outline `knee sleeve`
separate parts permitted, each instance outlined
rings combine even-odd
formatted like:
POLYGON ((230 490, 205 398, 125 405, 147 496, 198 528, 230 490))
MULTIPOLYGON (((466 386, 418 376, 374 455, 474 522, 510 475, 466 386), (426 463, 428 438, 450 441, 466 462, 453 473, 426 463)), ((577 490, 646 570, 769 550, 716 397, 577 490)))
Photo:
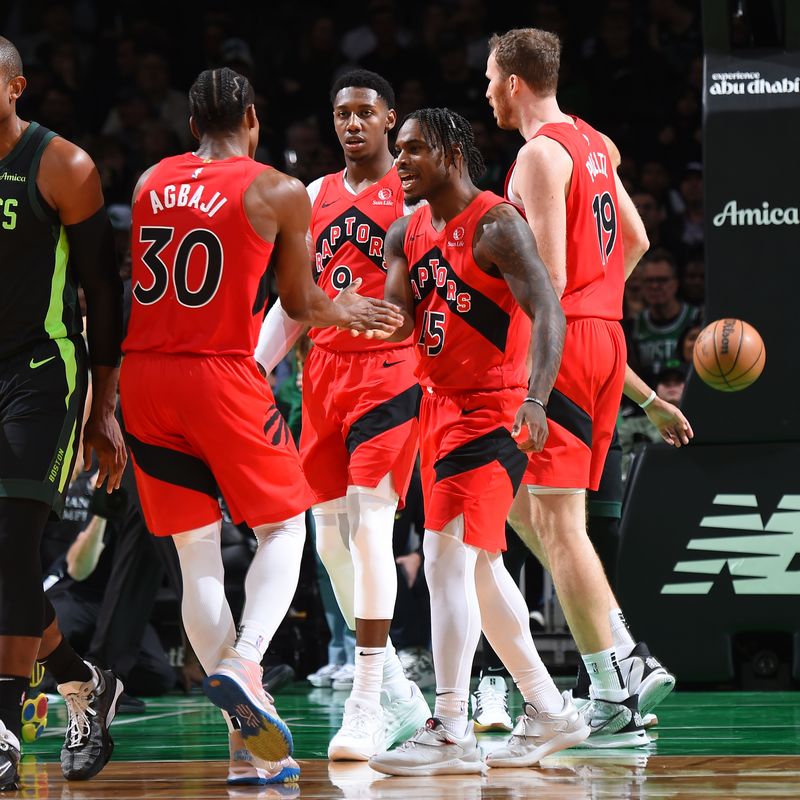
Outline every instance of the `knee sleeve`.
POLYGON ((588 516, 588 536, 597 553, 602 564, 611 587, 615 589, 620 542, 619 519, 610 517, 602 517, 592 515, 588 516))
POLYGON ((347 505, 345 496, 334 500, 319 504, 313 507, 312 512, 315 524, 317 553, 329 576, 334 595, 347 625, 350 630, 355 630, 354 595, 354 572, 352 559, 349 547, 349 527, 347 517, 347 505))
POLYGON ((0 503, 0 636, 24 636, 38 638, 42 635, 45 609, 42 572, 39 553, 42 534, 50 512, 50 507, 39 501, 15 498, 1 498, 0 503))
POLYGON ((375 489, 353 486, 348 487, 347 499, 348 519, 350 531, 350 549, 354 570, 354 610, 356 618, 390 620, 393 616, 397 590, 397 576, 393 550, 393 534, 394 520, 397 504, 397 496, 384 485, 388 482, 388 476, 375 489))

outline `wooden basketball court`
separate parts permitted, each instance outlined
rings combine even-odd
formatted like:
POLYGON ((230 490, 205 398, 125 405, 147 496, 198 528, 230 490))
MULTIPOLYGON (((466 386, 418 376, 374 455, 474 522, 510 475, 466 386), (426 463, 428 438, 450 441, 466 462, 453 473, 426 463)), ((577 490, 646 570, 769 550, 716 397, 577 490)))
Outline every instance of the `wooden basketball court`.
MULTIPOLYGON (((52 706, 48 730, 37 743, 27 746, 22 766, 23 789, 8 797, 140 800, 144 798, 344 798, 390 798, 482 800, 488 798, 555 800, 666 798, 800 798, 800 695, 796 693, 676 693, 658 708, 660 724, 649 749, 596 751, 570 750, 549 758, 537 769, 489 770, 482 776, 450 776, 434 778, 388 778, 373 771, 364 763, 329 763, 325 758, 327 743, 340 722, 345 694, 296 685, 278 693, 277 704, 293 731, 302 773, 299 784, 261 787, 230 787, 225 784, 227 739, 221 717, 202 695, 160 698, 149 701, 146 715, 119 716, 112 729, 116 745, 114 759, 100 775, 86 783, 65 783, 57 762, 65 721, 63 705, 52 706)), ((503 736, 487 735, 480 740, 486 751, 502 742, 503 736)))

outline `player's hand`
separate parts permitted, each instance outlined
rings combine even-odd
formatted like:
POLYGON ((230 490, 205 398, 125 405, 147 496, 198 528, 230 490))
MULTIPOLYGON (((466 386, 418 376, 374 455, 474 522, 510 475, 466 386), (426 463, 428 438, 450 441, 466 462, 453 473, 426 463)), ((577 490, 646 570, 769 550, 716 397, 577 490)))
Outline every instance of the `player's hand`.
POLYGON ((92 451, 96 452, 99 465, 96 486, 100 487, 105 481, 107 494, 119 488, 127 459, 127 453, 121 431, 112 410, 99 413, 91 413, 86 423, 83 435, 84 469, 88 471, 92 463, 92 451))
POLYGON ((658 431, 664 441, 668 444, 679 448, 683 445, 687 445, 694 434, 690 424, 681 411, 674 405, 658 397, 645 409, 646 416, 658 431))
POLYGON ((363 297, 356 292, 361 283, 360 279, 356 279, 335 298, 334 302, 343 307, 346 311, 348 318, 342 327, 361 332, 366 332, 367 338, 388 338, 403 324, 404 320, 399 307, 382 299, 363 297))
POLYGON ((183 691, 188 694, 196 686, 200 686, 206 676, 204 670, 198 662, 194 661, 186 661, 180 669, 180 680, 183 691))
POLYGON ((517 447, 524 452, 540 452, 543 448, 549 434, 545 410, 537 403, 529 402, 524 402, 517 412, 512 430, 512 436, 515 438, 519 436, 524 427, 527 428, 528 438, 518 442, 517 447))

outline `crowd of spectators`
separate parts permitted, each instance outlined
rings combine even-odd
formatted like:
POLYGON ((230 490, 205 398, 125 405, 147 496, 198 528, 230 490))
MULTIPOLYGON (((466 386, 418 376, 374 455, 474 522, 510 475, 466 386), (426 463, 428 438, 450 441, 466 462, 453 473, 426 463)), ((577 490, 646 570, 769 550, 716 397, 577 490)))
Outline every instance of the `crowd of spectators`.
MULTIPOLYGON (((98 0, 7 0, 0 12, 0 31, 21 50, 28 86, 18 105, 20 116, 37 121, 83 146, 97 163, 118 240, 123 276, 129 269, 127 245, 132 188, 141 172, 159 159, 190 149, 187 90, 199 71, 226 65, 250 77, 255 87, 262 140, 256 157, 308 182, 343 166, 331 122, 329 89, 337 74, 358 65, 384 75, 396 89, 398 117, 422 106, 448 106, 471 120, 488 168, 481 186, 502 193, 505 174, 521 142, 517 133, 497 130, 484 94, 488 37, 494 32, 526 25, 556 31, 564 42, 558 96, 563 110, 582 116, 613 139, 623 155, 619 173, 645 223, 652 248, 630 278, 625 295, 625 324, 633 366, 668 400, 679 400, 704 303, 703 218, 703 173, 701 155, 702 56, 698 1, 690 0, 532 0, 526 3, 479 0, 370 0, 357 4, 296 3, 283 0, 255 5, 241 0, 158 3, 144 0, 103 3, 98 0)), ((406 520, 397 545, 403 592, 424 608, 415 533, 419 522, 406 520)), ((276 393, 291 425, 297 421, 302 363, 291 357, 276 378, 276 393)), ((651 435, 637 408, 622 407, 619 429, 629 451, 651 435)), ((420 649, 424 641, 402 617, 394 633, 420 649)), ((100 614, 103 591, 100 584, 82 589, 100 614)), ((102 646, 92 636, 96 619, 80 630, 87 649, 102 646)), ((114 569, 111 546, 103 559, 96 553, 102 575, 114 569)), ((159 566, 169 574, 169 558, 148 554, 159 566)), ((149 680, 163 679, 163 663, 149 671, 149 680)), ((347 649, 340 636, 331 646, 347 649)))

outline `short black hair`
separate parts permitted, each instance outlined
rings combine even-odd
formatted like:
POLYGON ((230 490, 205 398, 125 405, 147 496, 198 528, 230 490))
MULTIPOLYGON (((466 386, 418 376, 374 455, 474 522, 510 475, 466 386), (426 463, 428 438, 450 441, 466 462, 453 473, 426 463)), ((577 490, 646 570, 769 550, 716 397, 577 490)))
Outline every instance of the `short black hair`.
POLYGON ((255 99, 254 89, 247 78, 227 67, 202 71, 189 90, 190 113, 200 134, 207 132, 228 132, 236 129, 240 123, 248 106, 253 104, 255 99))
POLYGON ((23 66, 20 54, 17 49, 11 41, 4 37, 0 36, 0 72, 8 81, 23 74, 23 66))
POLYGON ((393 109, 395 105, 395 93, 389 82, 379 74, 365 69, 355 69, 343 74, 333 83, 330 94, 330 99, 333 104, 338 93, 343 89, 352 87, 372 89, 385 101, 389 109, 393 109))
POLYGON ((412 119, 419 121, 423 136, 428 145, 441 149, 450 160, 455 164, 455 146, 460 150, 470 177, 474 181, 479 180, 486 170, 484 159, 475 142, 474 132, 469 121, 459 114, 447 108, 423 108, 408 114, 402 123, 412 119))

